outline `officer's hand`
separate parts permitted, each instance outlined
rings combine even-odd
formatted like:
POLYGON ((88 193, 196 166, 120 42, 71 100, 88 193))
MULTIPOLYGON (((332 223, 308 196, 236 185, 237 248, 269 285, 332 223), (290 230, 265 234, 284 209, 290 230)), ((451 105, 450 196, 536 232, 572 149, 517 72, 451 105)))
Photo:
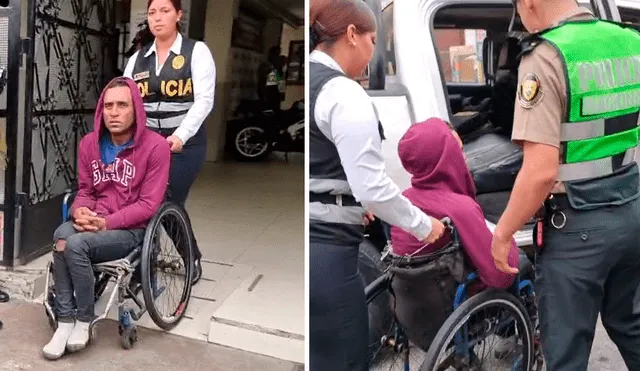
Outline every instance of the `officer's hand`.
POLYGON ((492 241, 491 252, 497 269, 505 273, 510 274, 516 274, 520 271, 518 269, 509 265, 508 261, 508 257, 511 247, 511 237, 507 238, 502 237, 496 234, 494 234, 492 241))
POLYGON ((169 136, 165 139, 170 143, 171 152, 181 152, 184 144, 181 139, 174 135, 169 136))
POLYGON ((433 243, 439 239, 444 234, 445 228, 444 224, 439 220, 432 217, 430 217, 432 226, 432 230, 428 237, 425 240, 421 241, 425 244, 429 244, 433 243))
POLYGON ((364 225, 367 226, 372 222, 376 219, 375 218, 374 214, 366 210, 363 218, 364 220, 364 225))

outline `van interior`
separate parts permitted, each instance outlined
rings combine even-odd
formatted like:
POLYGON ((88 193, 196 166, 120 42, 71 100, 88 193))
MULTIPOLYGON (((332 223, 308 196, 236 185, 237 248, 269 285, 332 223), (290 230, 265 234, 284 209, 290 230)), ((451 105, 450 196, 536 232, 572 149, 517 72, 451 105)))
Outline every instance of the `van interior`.
MULTIPOLYGON (((489 222, 496 223, 506 207, 517 174, 522 164, 522 147, 510 141, 518 82, 518 56, 521 51, 519 39, 526 36, 526 32, 517 16, 511 32, 508 31, 513 11, 513 6, 488 5, 484 6, 477 4, 445 6, 436 13, 432 22, 434 30, 458 29, 485 30, 486 36, 482 44, 481 60, 482 78, 480 82, 448 82, 442 70, 447 60, 439 59, 440 69, 448 97, 450 120, 463 140, 468 165, 476 184, 478 199, 489 222)), ((623 22, 640 23, 640 11, 620 8, 623 22)), ((527 226, 531 228, 533 224, 532 219, 527 226)))

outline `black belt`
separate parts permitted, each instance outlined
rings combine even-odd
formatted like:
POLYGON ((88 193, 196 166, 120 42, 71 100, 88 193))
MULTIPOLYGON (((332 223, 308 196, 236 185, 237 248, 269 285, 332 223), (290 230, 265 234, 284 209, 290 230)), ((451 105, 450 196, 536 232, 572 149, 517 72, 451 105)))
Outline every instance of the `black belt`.
POLYGON ((328 193, 318 193, 310 192, 309 201, 312 202, 319 202, 325 204, 332 204, 336 205, 340 204, 343 206, 362 206, 353 196, 349 195, 335 195, 328 193))

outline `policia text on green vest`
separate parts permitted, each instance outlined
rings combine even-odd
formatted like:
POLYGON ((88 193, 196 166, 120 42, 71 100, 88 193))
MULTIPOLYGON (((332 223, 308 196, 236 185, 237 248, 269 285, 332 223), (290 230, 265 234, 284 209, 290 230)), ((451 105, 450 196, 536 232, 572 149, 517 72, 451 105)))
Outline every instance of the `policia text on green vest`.
MULTIPOLYGON (((622 88, 629 85, 640 85, 640 55, 631 57, 617 58, 594 62, 586 62, 578 63, 578 68, 580 75, 580 87, 582 92, 589 92, 593 84, 602 89, 609 89, 622 88)), ((634 90, 616 93, 612 93, 602 96, 586 96, 583 101, 582 115, 594 115, 606 112, 624 110, 636 107, 640 107, 640 86, 634 90)))

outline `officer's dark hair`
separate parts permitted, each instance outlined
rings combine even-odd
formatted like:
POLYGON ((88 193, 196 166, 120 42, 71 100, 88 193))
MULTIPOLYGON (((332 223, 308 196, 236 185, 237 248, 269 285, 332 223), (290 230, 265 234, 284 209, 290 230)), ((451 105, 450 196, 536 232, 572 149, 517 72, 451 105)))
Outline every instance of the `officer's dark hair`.
MULTIPOLYGON (((169 0, 171 4, 172 4, 176 11, 177 12, 183 10, 181 0, 169 0)), ((179 22, 176 22, 176 27, 178 32, 181 32, 181 26, 179 22)), ((148 0, 147 9, 148 10, 149 9, 151 5, 155 0, 148 0)))
POLYGON ((346 31, 349 25, 354 25, 358 34, 376 31, 376 22, 374 14, 370 7, 363 0, 310 0, 310 14, 309 21, 310 27, 311 49, 322 43, 329 46, 336 42, 346 31))

